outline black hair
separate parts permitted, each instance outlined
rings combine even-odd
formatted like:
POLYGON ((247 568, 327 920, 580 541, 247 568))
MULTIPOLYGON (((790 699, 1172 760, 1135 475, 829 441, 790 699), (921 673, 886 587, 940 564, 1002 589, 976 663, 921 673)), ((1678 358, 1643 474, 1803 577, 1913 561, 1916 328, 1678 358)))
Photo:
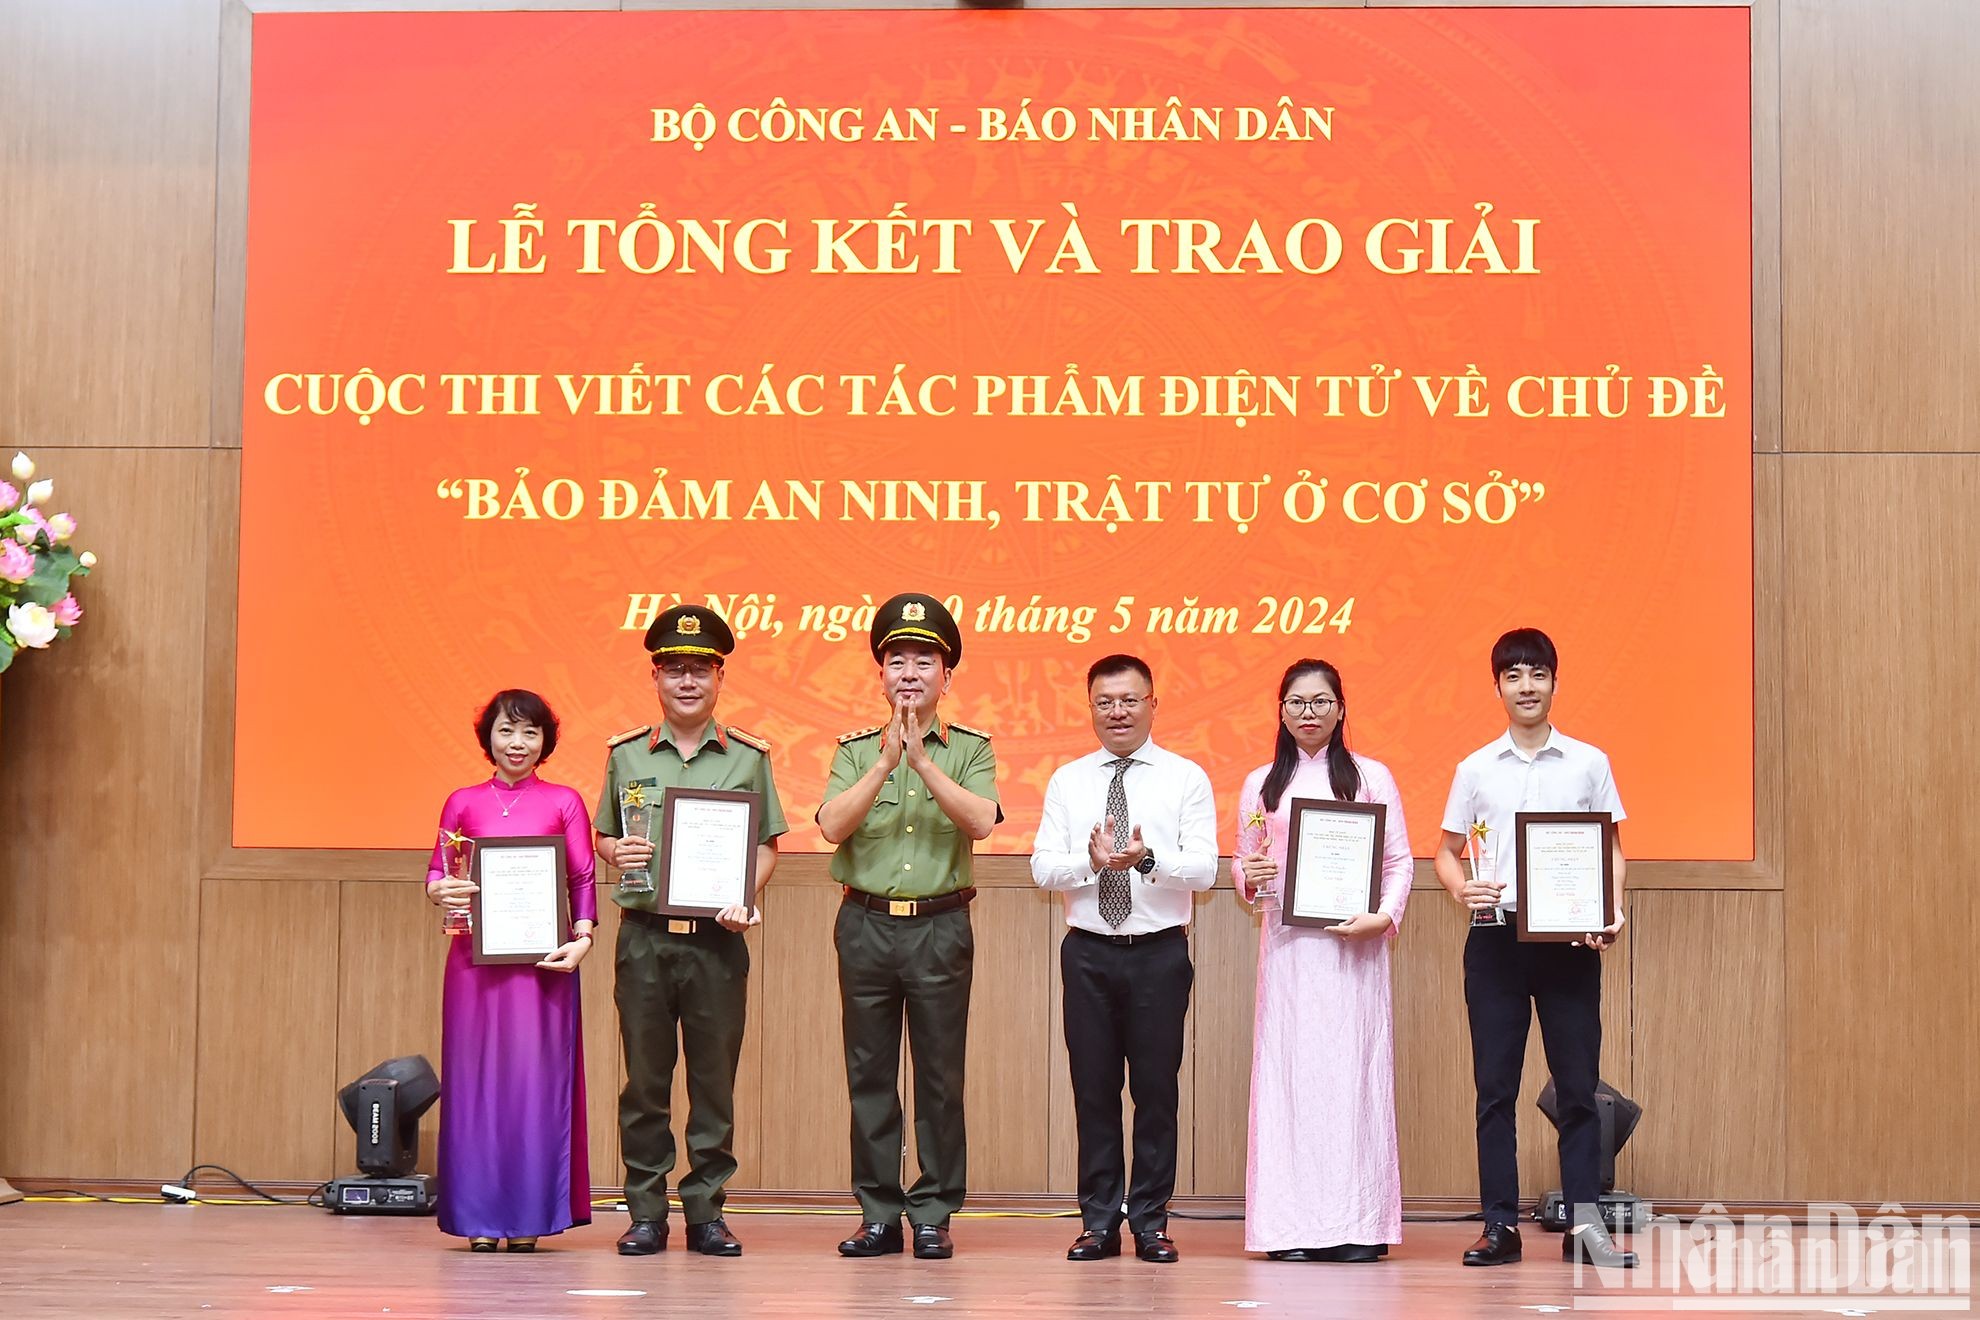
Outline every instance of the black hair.
POLYGON ((1090 666, 1087 676, 1087 686, 1089 690, 1098 679, 1129 673, 1137 673, 1145 680, 1152 693, 1154 686, 1152 671, 1146 662, 1138 657, 1127 654, 1110 654, 1096 661, 1090 666))
POLYGON ((1519 628, 1505 633, 1495 642, 1491 655, 1492 675, 1495 683, 1506 670, 1520 666, 1545 669, 1555 676, 1559 675, 1558 655, 1554 642, 1543 632, 1534 628, 1519 628))
POLYGON ((486 759, 492 764, 496 763, 490 742, 495 725, 502 719, 535 726, 543 732, 543 748, 539 763, 548 761, 557 745, 559 722, 545 700, 535 692, 519 689, 508 689, 496 693, 477 714, 475 725, 478 743, 486 759))
MULTIPOLYGON (((1282 677, 1278 690, 1281 713, 1287 692, 1297 680, 1311 674, 1320 674, 1329 683, 1339 704, 1339 717, 1328 743, 1327 756, 1330 784, 1338 801, 1355 801, 1362 786, 1361 773, 1347 746, 1347 709, 1341 676, 1335 666, 1321 659, 1302 658, 1289 667, 1282 677)), ((1281 718, 1278 723, 1273 763, 1262 786, 1261 797, 1266 810, 1275 812, 1297 766, 1299 750, 1296 740, 1281 718)))

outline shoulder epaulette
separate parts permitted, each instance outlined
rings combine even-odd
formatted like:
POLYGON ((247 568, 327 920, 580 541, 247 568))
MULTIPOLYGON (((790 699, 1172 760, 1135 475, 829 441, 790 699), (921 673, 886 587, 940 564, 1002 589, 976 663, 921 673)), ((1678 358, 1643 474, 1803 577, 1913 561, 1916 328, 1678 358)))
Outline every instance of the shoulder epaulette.
POLYGON ((617 734, 608 739, 608 747, 615 747, 631 740, 648 734, 653 726, 636 727, 617 734))
POLYGON ((887 726, 884 725, 876 725, 853 731, 840 735, 837 739, 838 744, 847 744, 870 736, 880 732, 887 726))
POLYGON ((953 720, 949 722, 949 728, 974 735, 987 741, 991 739, 992 735, 986 732, 953 720))
POLYGON ((771 747, 769 740, 732 725, 724 726, 728 735, 737 741, 760 752, 767 754, 771 747))

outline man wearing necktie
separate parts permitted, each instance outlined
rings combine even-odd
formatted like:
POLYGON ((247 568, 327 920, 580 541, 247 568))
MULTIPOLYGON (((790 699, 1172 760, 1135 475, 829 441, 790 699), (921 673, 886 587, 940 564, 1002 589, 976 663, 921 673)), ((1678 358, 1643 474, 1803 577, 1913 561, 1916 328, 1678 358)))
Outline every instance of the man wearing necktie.
POLYGON ((1165 1263, 1179 1259, 1166 1225, 1176 1171, 1178 1081, 1193 974, 1187 937, 1193 894, 1214 884, 1218 858, 1215 807, 1209 777, 1199 766, 1154 744, 1150 735, 1157 705, 1151 670, 1137 657, 1111 654, 1088 671, 1087 695, 1101 749, 1056 770, 1048 785, 1031 865, 1038 886, 1063 894, 1068 930, 1061 947, 1064 1026, 1075 1106, 1082 1232, 1067 1253, 1070 1260, 1095 1260, 1120 1254, 1123 1208, 1141 1260, 1165 1263), (1121 1108, 1124 1081, 1133 1101, 1133 1169, 1128 1177, 1121 1108))

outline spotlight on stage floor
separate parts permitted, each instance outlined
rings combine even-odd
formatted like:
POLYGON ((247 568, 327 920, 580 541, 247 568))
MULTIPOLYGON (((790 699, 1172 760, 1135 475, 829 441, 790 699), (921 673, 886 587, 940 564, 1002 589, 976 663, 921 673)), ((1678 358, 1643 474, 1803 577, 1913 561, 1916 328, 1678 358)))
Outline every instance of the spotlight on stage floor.
POLYGON ((324 1206, 339 1213, 428 1214, 437 1210, 438 1192, 430 1175, 414 1173, 419 1148, 419 1117, 439 1098, 441 1084, 425 1056, 409 1056, 384 1061, 338 1092, 338 1105, 357 1137, 357 1164, 364 1177, 335 1179, 325 1187, 324 1206))
MULTIPOLYGON (((1648 1229, 1651 1214, 1649 1204, 1628 1192, 1615 1190, 1616 1156, 1629 1139, 1641 1117, 1642 1107, 1604 1082, 1597 1082, 1596 1104, 1600 1134, 1600 1150, 1598 1171, 1600 1213, 1612 1234, 1648 1229)), ((1543 1195, 1538 1217, 1546 1231, 1563 1232, 1570 1228, 1568 1208, 1559 1189, 1543 1195)), ((1538 1107, 1558 1129, 1557 1105, 1554 1081, 1550 1078, 1538 1096, 1538 1107)))

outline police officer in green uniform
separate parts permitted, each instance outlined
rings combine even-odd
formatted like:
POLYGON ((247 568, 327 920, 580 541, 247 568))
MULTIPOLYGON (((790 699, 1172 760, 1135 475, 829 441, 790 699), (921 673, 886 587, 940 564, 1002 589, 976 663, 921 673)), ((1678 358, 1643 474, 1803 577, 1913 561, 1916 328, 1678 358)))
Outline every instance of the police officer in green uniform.
MULTIPOLYGON (((675 919, 656 913, 657 893, 614 892, 623 918, 617 941, 615 990, 627 1078, 620 1102, 620 1130, 631 1226, 617 1242, 619 1254, 644 1255, 665 1250, 668 1234, 667 1177, 677 1164, 670 1109, 676 1058, 684 1051, 689 1110, 685 1133, 688 1173, 678 1184, 690 1251, 736 1257, 743 1249, 722 1219, 723 1188, 738 1166, 732 1152, 735 1080, 744 1032, 749 955, 742 932, 760 922, 760 909, 733 906, 714 919, 675 919)), ((662 796, 669 786, 748 791, 761 795, 756 878, 759 892, 776 865, 776 838, 788 831, 767 757, 768 742, 714 720, 734 633, 714 610, 678 605, 661 613, 644 636, 664 721, 614 736, 594 822, 599 856, 616 868, 636 870, 650 864, 654 845, 646 838, 621 838, 622 805, 629 799, 652 805, 654 837, 659 837, 662 796)))
POLYGON ((886 723, 840 737, 818 822, 826 840, 836 846, 829 872, 845 889, 835 928, 851 1121, 852 1175, 864 1223, 838 1248, 842 1256, 867 1257, 903 1251, 902 1216, 911 1224, 916 1258, 948 1258, 953 1250, 947 1226, 965 1196, 964 1062, 972 969, 972 845, 1001 821, 990 735, 939 718, 938 703, 949 688, 962 649, 959 628, 940 600, 906 593, 879 606, 869 639, 890 713, 886 723), (904 1014, 915 1080, 915 1128, 921 1175, 904 1191, 901 1183, 902 1111, 899 1096, 899 1056, 904 1014))

